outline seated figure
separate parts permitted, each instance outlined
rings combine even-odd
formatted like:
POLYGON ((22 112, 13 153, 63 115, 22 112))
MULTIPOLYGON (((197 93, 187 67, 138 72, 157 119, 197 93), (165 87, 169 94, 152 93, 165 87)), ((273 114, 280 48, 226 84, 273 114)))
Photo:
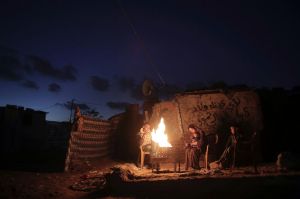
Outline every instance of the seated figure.
POLYGON ((188 130, 191 134, 190 140, 187 144, 186 142, 185 150, 186 148, 185 161, 185 168, 187 171, 190 167, 194 169, 200 169, 199 160, 201 152, 201 150, 203 142, 203 133, 201 130, 200 132, 198 131, 196 126, 192 124, 191 123, 188 127, 188 130))
POLYGON ((144 164, 144 155, 146 154, 150 154, 151 150, 151 142, 152 144, 151 135, 151 127, 149 123, 145 123, 141 129, 140 128, 139 135, 140 139, 141 161, 141 168, 143 168, 144 164))

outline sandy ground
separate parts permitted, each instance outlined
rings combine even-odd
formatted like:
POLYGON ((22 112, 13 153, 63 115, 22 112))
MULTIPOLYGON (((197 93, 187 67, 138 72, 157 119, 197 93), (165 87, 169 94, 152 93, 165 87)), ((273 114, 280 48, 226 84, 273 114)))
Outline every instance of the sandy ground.
POLYGON ((151 169, 142 169, 138 168, 133 164, 121 164, 110 161, 100 166, 95 170, 82 173, 47 173, 27 172, 3 170, 0 171, 0 198, 69 198, 79 199, 88 198, 192 198, 196 197, 209 198, 300 198, 300 172, 287 172, 283 173, 277 172, 273 165, 264 165, 260 167, 258 174, 253 173, 252 168, 248 167, 237 168, 233 170, 224 170, 213 172, 205 170, 195 171, 184 171, 173 173, 173 165, 163 164, 159 173, 153 173, 151 169), (110 173, 109 184, 105 190, 98 189, 93 186, 93 189, 86 189, 86 191, 74 190, 70 188, 76 184, 83 183, 83 186, 87 186, 87 180, 99 181, 99 176, 104 173, 110 173), (116 172, 111 171, 112 166, 116 172))
MULTIPOLYGON (((75 183, 81 180, 81 177, 88 172, 74 172, 70 173, 58 172, 46 172, 22 171, 10 170, 6 169, 4 170, 0 170, 0 199, 8 199, 12 198, 17 199, 21 198, 36 199, 64 198, 69 199, 94 198, 98 198, 89 192, 72 190, 70 187, 75 183)), ((116 162, 109 160, 104 160, 101 165, 97 166, 97 170, 105 172, 109 171, 112 166, 116 164, 116 162)))
POLYGON ((8 171, 0 171, 1 180, 0 185, 0 198, 79 198, 84 195, 84 193, 71 191, 68 186, 75 182, 79 177, 79 175, 73 174, 72 175, 60 173, 40 173, 30 172, 8 171))

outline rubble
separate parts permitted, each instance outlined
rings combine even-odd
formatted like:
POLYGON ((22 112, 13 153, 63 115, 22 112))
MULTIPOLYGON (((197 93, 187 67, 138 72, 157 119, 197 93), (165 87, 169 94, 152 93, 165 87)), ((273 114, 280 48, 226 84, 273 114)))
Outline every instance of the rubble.
POLYGON ((93 170, 95 171, 91 171, 81 176, 80 177, 80 181, 76 182, 72 185, 70 187, 72 190, 89 192, 99 190, 104 190, 106 187, 106 181, 107 183, 106 176, 108 174, 101 171, 99 171, 93 170))
POLYGON ((99 191, 103 191, 117 187, 122 186, 127 183, 146 183, 168 181, 182 181, 194 179, 219 178, 224 178, 233 177, 237 178, 242 177, 259 177, 274 175, 278 175, 278 171, 276 174, 276 166, 260 167, 260 173, 254 173, 252 167, 246 167, 236 168, 232 170, 228 169, 219 169, 218 167, 213 169, 207 169, 203 168, 199 170, 191 170, 187 171, 175 172, 172 169, 173 164, 166 164, 162 165, 162 168, 159 173, 154 172, 150 169, 140 169, 134 164, 128 163, 123 164, 118 164, 105 171, 103 170, 93 170, 81 175, 79 180, 69 187, 73 190, 86 192, 99 191))

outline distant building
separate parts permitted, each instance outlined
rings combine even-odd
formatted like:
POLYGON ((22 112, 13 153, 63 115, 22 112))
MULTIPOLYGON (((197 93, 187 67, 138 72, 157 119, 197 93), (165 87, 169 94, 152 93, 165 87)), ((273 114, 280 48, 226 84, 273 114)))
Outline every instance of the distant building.
POLYGON ((71 124, 68 122, 67 122, 47 121, 46 127, 47 133, 46 138, 46 142, 43 149, 48 150, 53 150, 66 152, 68 145, 68 140, 70 136, 71 128, 71 124))
POLYGON ((42 140, 44 136, 46 124, 46 112, 40 111, 35 111, 35 110, 14 105, 7 105, 4 107, 0 107, 0 153, 3 154, 8 154, 6 155, 17 153, 26 148, 30 148, 39 146, 43 144, 42 140))

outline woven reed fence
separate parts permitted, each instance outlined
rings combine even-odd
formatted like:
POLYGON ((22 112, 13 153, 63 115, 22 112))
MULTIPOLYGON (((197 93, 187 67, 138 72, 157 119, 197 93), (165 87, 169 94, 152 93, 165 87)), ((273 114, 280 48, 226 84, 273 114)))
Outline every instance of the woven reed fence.
POLYGON ((111 122, 106 120, 98 119, 93 118, 85 116, 81 116, 80 113, 75 116, 75 121, 71 132, 67 154, 65 162, 65 171, 69 171, 88 163, 89 164, 94 161, 109 157, 112 152, 112 133, 111 122))

